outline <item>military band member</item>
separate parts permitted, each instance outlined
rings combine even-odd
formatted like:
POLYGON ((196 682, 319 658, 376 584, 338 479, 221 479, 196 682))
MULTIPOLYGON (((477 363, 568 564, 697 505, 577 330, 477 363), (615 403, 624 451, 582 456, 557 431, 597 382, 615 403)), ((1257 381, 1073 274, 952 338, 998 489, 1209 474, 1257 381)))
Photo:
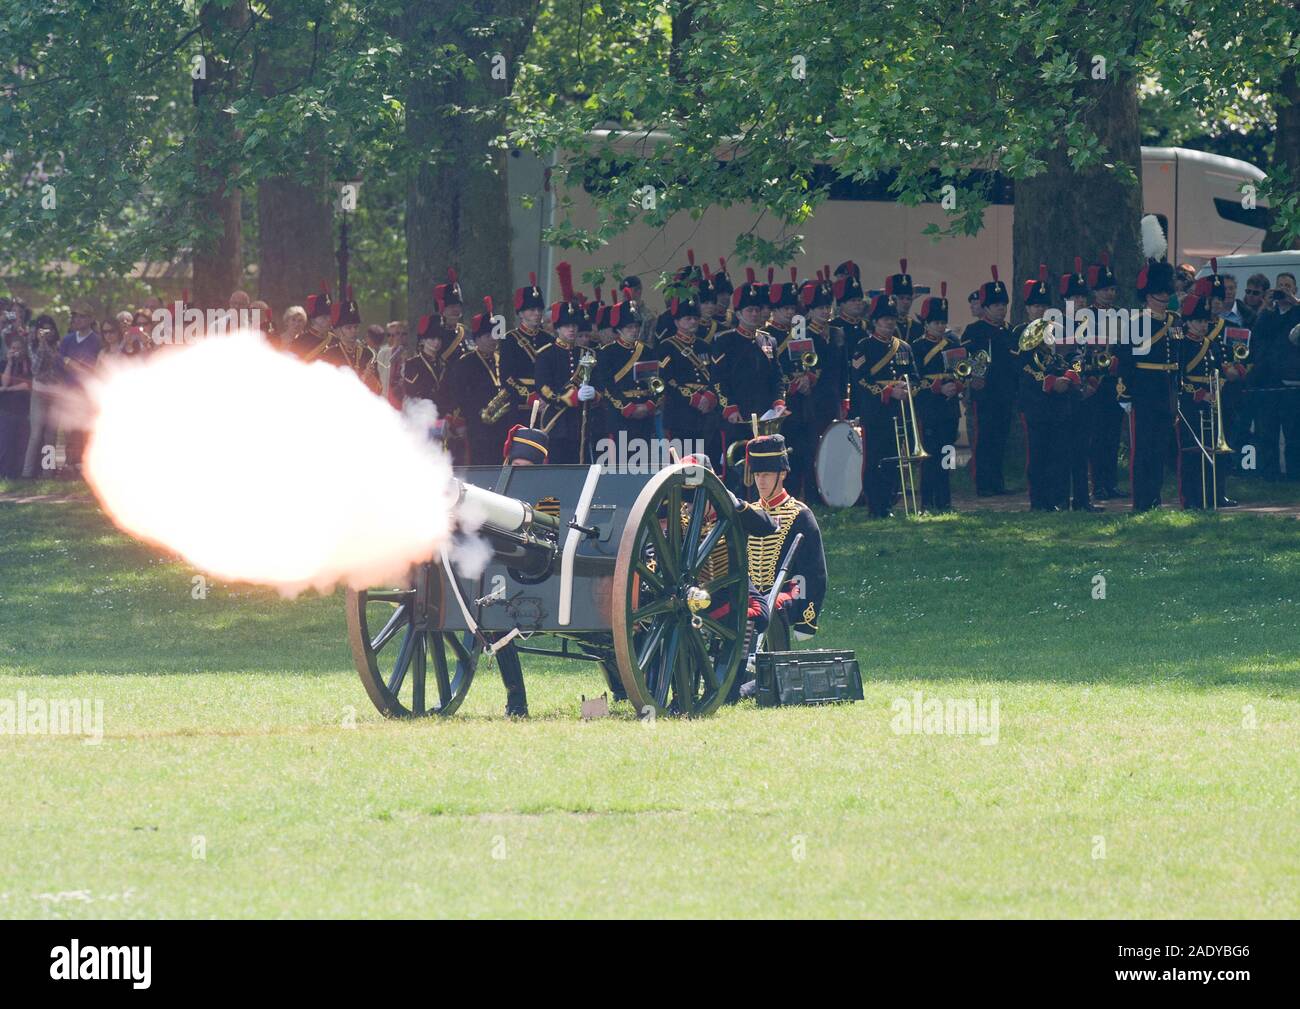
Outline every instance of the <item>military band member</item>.
POLYGON ((510 416, 514 422, 528 424, 535 395, 535 374, 537 353, 551 339, 542 326, 546 305, 534 273, 529 273, 529 285, 515 289, 513 301, 516 321, 515 328, 506 333, 501 346, 501 380, 510 390, 512 403, 510 416))
POLYGON ((929 296, 922 303, 918 317, 925 328, 924 334, 912 344, 912 356, 919 374, 920 388, 915 399, 923 443, 930 455, 921 465, 920 508, 936 514, 951 511, 950 469, 944 463, 949 445, 955 453, 959 425, 961 396, 965 386, 954 370, 960 361, 968 360, 968 355, 958 336, 948 328, 949 308, 944 281, 938 297, 929 296))
MULTIPOLYGON (((1039 511, 1063 511, 1069 507, 1071 496, 1071 460, 1085 460, 1084 453, 1073 451, 1071 443, 1079 432, 1078 425, 1073 423, 1083 384, 1080 370, 1073 367, 1071 358, 1079 360, 1075 348, 1064 345, 1062 334, 1043 319, 1044 306, 1034 305, 1035 317, 1024 327, 1019 338, 1021 368, 1019 401, 1026 428, 1027 462, 1030 508, 1039 511)), ((1077 469, 1086 483, 1086 463, 1077 469)))
MULTIPOLYGON (((768 642, 774 651, 788 648, 791 635, 801 641, 810 639, 819 630, 819 617, 827 588, 826 562, 819 525, 808 506, 791 495, 785 487, 789 458, 783 436, 777 434, 754 438, 746 445, 745 482, 758 490, 758 508, 777 523, 776 532, 766 535, 749 534, 748 539, 748 567, 751 584, 763 595, 770 594, 789 544, 797 533, 804 536, 787 571, 786 580, 778 590, 768 629, 768 642)), ((747 693, 742 687, 742 696, 752 695, 752 689, 747 693)))
POLYGON ((468 447, 468 464, 473 465, 499 465, 507 432, 514 424, 508 410, 510 399, 502 378, 500 341, 496 337, 489 311, 475 317, 474 350, 452 360, 448 365, 447 380, 449 388, 448 401, 452 408, 451 424, 453 433, 466 439, 468 447))
MULTIPOLYGON (((1064 440, 1065 455, 1063 485, 1065 490, 1062 501, 1052 499, 1052 504, 1063 510, 1097 512, 1103 510, 1093 504, 1089 486, 1090 430, 1096 394, 1091 383, 1086 381, 1085 369, 1091 357, 1086 325, 1083 332, 1076 331, 1073 343, 1056 348, 1057 356, 1047 362, 1056 368, 1062 355, 1072 369, 1067 378, 1078 385, 1069 389, 1064 403, 1053 403, 1053 410, 1064 414, 1068 432, 1064 440)), ((1088 301, 1089 293, 1082 257, 1075 256, 1073 273, 1062 275, 1059 281, 1059 289, 1069 311, 1074 312, 1088 301)), ((1047 306, 1035 306, 1030 318, 1041 318, 1047 306)), ((1053 334, 1063 341, 1064 337, 1060 332, 1053 334)), ((1018 342, 1022 330, 1014 334, 1018 342)))
MULTIPOLYGON (((1089 463, 1092 477, 1092 497, 1096 500, 1119 499, 1121 495, 1118 489, 1118 456, 1125 411, 1120 407, 1117 394, 1119 361, 1117 348, 1118 334, 1098 332, 1084 359, 1084 374, 1086 383, 1093 391, 1085 389, 1089 463)), ((1098 261, 1088 268, 1087 284, 1092 293, 1092 307, 1100 320, 1101 314, 1115 310, 1118 297, 1117 279, 1110 266, 1110 254, 1103 252, 1098 261)))
POLYGON ((891 517, 894 497, 899 492, 898 433, 906 419, 903 411, 910 387, 915 392, 919 379, 908 345, 897 336, 897 310, 890 296, 879 294, 872 299, 867 318, 873 334, 859 345, 851 362, 853 411, 862 423, 864 492, 869 515, 875 518, 891 517))
POLYGON ((575 298, 570 264, 563 262, 556 267, 561 283, 562 300, 553 303, 550 310, 550 319, 555 335, 554 340, 538 351, 534 375, 536 392, 544 404, 541 425, 550 434, 550 458, 553 463, 563 464, 583 461, 584 420, 589 410, 583 407, 596 399, 596 388, 584 380, 581 367, 585 354, 594 362, 594 354, 578 343, 581 310, 575 298))
POLYGON ((632 299, 630 289, 624 292, 624 300, 609 308, 609 324, 616 335, 614 342, 598 353, 592 383, 600 393, 605 434, 617 443, 620 431, 630 446, 632 439, 641 439, 647 446, 655 436, 655 419, 659 410, 661 394, 655 392, 654 381, 662 381, 658 358, 640 339, 643 321, 638 302, 632 299))
POLYGON ((833 293, 835 300, 834 324, 843 335, 843 344, 840 355, 841 382, 840 395, 846 401, 850 398, 849 385, 850 362, 859 344, 870 335, 870 329, 864 321, 866 306, 865 296, 860 283, 860 270, 856 263, 847 261, 837 267, 834 274, 833 293))
MULTIPOLYGON (((1241 431, 1239 425, 1243 409, 1247 377, 1253 367, 1249 350, 1249 339, 1239 342, 1229 341, 1229 330, 1239 336, 1241 330, 1226 321, 1225 314, 1231 307, 1225 280, 1217 271, 1217 256, 1210 259, 1211 274, 1198 280, 1195 289, 1205 293, 1209 299, 1212 313, 1211 328, 1217 343, 1216 348, 1222 363, 1223 379, 1220 394, 1220 405, 1226 440, 1230 433, 1239 440, 1231 443, 1239 444, 1241 431), (1239 358, 1235 356, 1238 351, 1243 355, 1239 358)), ((1224 465, 1218 467, 1218 508, 1236 507, 1238 501, 1226 497, 1226 474, 1233 468, 1236 460, 1225 456, 1224 465)))
POLYGON ((333 306, 327 285, 323 282, 319 293, 308 295, 305 301, 305 310, 308 317, 308 327, 290 343, 290 351, 304 362, 310 362, 319 358, 333 344, 335 339, 331 329, 333 306))
POLYGON ((688 265, 681 268, 674 274, 672 285, 677 291, 669 297, 665 310, 657 318, 655 322, 656 346, 658 340, 665 339, 676 331, 675 322, 671 310, 671 303, 674 296, 690 297, 698 303, 698 290, 703 281, 703 274, 700 266, 696 266, 694 249, 687 249, 688 265), (691 294, 687 295, 684 289, 689 289, 691 294))
POLYGON ((333 306, 332 321, 336 341, 320 355, 320 359, 336 366, 349 369, 373 392, 379 394, 382 390, 382 383, 379 377, 377 356, 360 336, 361 320, 359 309, 349 284, 345 296, 333 306))
POLYGON ((1174 399, 1178 378, 1178 352, 1179 322, 1176 314, 1167 310, 1174 286, 1174 270, 1168 262, 1154 258, 1165 251, 1160 245, 1144 241, 1144 251, 1149 250, 1147 263, 1138 275, 1137 288, 1151 317, 1151 342, 1145 354, 1135 353, 1143 347, 1135 345, 1120 346, 1121 392, 1132 404, 1129 418, 1132 500, 1133 511, 1145 511, 1160 506, 1165 460, 1174 420, 1174 399))
POLYGON ((991 266, 992 280, 982 285, 977 291, 980 317, 963 330, 963 339, 971 355, 985 354, 989 358, 984 379, 973 378, 971 383, 972 397, 970 442, 972 450, 971 468, 977 496, 1006 494, 1004 474, 1005 451, 1019 383, 1019 368, 1013 336, 1005 323, 1009 300, 1005 284, 998 279, 997 266, 991 266))
POLYGON ((407 358, 402 367, 402 399, 426 400, 437 406, 440 417, 449 413, 446 383, 447 364, 442 355, 441 330, 430 316, 423 316, 420 321, 417 333, 419 352, 412 357, 407 358))
POLYGON ((884 289, 885 294, 892 296, 899 314, 898 323, 898 336, 910 345, 920 338, 924 330, 923 324, 910 316, 914 295, 913 279, 907 271, 907 259, 900 259, 900 272, 886 278, 884 289))
POLYGON ((844 381, 839 366, 842 338, 831 329, 829 320, 834 298, 827 272, 817 271, 816 280, 805 282, 798 290, 798 309, 802 314, 802 337, 794 327, 773 349, 783 374, 786 405, 790 415, 781 429, 793 456, 787 484, 792 493, 808 501, 817 497, 814 465, 819 439, 831 422, 839 418, 843 398, 839 391, 844 381))
POLYGON ((703 275, 698 286, 697 299, 700 306, 700 324, 696 334, 696 339, 705 344, 709 344, 717 334, 726 328, 725 310, 721 300, 720 293, 714 282, 716 275, 712 273, 706 262, 701 267, 703 275))
POLYGON ((710 340, 719 333, 731 328, 735 325, 731 310, 731 301, 734 291, 734 286, 730 279, 725 258, 719 257, 719 269, 712 274, 711 281, 712 288, 716 295, 716 302, 717 310, 715 320, 717 324, 717 332, 711 333, 710 340))
POLYGON ((456 270, 448 268, 446 282, 435 286, 434 297, 443 334, 444 351, 450 359, 467 351, 465 340, 467 330, 462 321, 464 310, 462 289, 459 285, 456 270))
MULTIPOLYGON (((1213 303, 1214 295, 1191 293, 1180 304, 1184 336, 1178 343, 1179 371, 1179 414, 1175 422, 1179 455, 1178 476, 1181 506, 1185 509, 1223 508, 1231 456, 1216 451, 1221 434, 1226 441, 1226 423, 1222 406, 1223 390, 1238 385, 1244 372, 1239 362, 1225 360, 1221 336, 1225 321, 1214 318, 1213 303), (1216 408, 1216 377, 1218 384, 1218 423, 1225 426, 1218 432, 1212 424, 1216 408)), ((1211 284, 1201 284, 1201 292, 1211 291, 1211 284)))
POLYGON ((748 438, 751 416, 760 417, 771 412, 779 414, 785 411, 780 369, 758 331, 766 316, 767 288, 755 282, 753 268, 747 268, 747 281, 733 292, 732 305, 737 326, 716 336, 710 349, 711 374, 722 402, 723 437, 727 442, 748 438))
POLYGON ((675 332, 658 346, 656 354, 660 359, 665 390, 663 404, 665 435, 688 445, 688 451, 701 451, 711 458, 722 458, 722 411, 727 405, 715 386, 711 376, 712 368, 709 346, 697 336, 700 319, 700 307, 696 301, 675 299, 669 308, 674 318, 675 332))

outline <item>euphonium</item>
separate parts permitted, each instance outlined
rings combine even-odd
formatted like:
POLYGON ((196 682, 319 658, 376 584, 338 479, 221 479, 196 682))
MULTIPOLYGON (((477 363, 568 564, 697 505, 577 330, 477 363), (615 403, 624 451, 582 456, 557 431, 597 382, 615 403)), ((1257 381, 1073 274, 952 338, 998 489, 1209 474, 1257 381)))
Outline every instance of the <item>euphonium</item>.
POLYGON ((1035 349, 1052 336, 1053 324, 1045 318, 1040 318, 1029 323, 1021 333, 1018 350, 1022 353, 1035 349))
POLYGON ((510 389, 502 387, 480 412, 481 419, 484 423, 491 424, 501 419, 508 411, 510 407, 510 389))

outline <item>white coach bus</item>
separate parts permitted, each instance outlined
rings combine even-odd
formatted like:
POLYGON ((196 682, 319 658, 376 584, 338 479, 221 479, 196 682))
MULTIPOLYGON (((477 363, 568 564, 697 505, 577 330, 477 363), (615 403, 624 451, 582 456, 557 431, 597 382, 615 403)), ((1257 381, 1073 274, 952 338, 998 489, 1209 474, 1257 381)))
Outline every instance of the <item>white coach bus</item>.
MULTIPOLYGON (((964 298, 989 277, 988 264, 998 263, 1001 278, 1010 283, 1025 279, 1011 277, 1013 185, 997 174, 990 180, 991 204, 985 211, 985 226, 978 236, 945 238, 937 242, 923 233, 928 224, 945 225, 945 215, 937 203, 908 207, 893 200, 887 191, 888 179, 869 183, 834 180, 829 197, 801 227, 805 253, 796 260, 802 275, 851 259, 861 266, 864 289, 878 288, 905 257, 917 284, 937 291, 940 280, 948 281, 955 325, 965 323, 964 298)), ((577 250, 553 250, 542 241, 543 229, 555 222, 556 207, 545 166, 536 157, 514 150, 509 160, 515 285, 525 284, 529 271, 536 271, 541 284, 554 288, 553 264, 562 258, 571 261, 579 278, 584 270, 622 264, 622 273, 644 275, 648 292, 657 273, 684 265, 688 246, 711 265, 731 247, 734 236, 753 227, 759 215, 752 206, 712 207, 697 220, 678 213, 660 230, 635 225, 592 256, 577 250)), ((1259 252, 1264 235, 1262 213, 1243 209, 1242 186, 1259 183, 1265 173, 1245 161, 1187 149, 1142 147, 1144 211, 1159 215, 1168 232, 1171 261, 1199 267, 1211 257, 1259 252)), ((580 186, 569 186, 566 195, 574 201, 568 217, 576 226, 596 227, 598 214, 590 197, 580 186)), ((665 135, 623 134, 613 143, 630 157, 644 157, 665 135)), ((769 240, 781 236, 780 224, 762 220, 756 229, 769 240)), ((732 263, 732 281, 743 278, 743 263, 732 263)), ((1090 259, 1101 250, 1081 249, 1080 254, 1090 259)))

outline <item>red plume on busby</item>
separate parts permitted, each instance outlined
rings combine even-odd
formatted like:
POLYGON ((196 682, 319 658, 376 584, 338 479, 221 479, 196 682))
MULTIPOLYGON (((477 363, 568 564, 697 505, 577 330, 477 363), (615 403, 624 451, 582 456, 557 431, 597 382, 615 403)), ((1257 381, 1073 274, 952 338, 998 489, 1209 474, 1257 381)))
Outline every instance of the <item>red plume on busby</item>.
POLYGON ((894 296, 910 297, 913 293, 913 281, 907 270, 907 260, 904 258, 899 260, 900 272, 885 278, 885 293, 894 296))
POLYGON ((456 305, 463 304, 463 298, 461 288, 458 282, 458 276, 455 268, 448 268, 446 283, 436 285, 434 289, 435 302, 440 313, 444 311, 448 305, 456 305))
POLYGON ((562 297, 565 301, 575 301, 572 273, 572 265, 567 261, 562 261, 556 265, 556 272, 560 282, 561 293, 562 297))
POLYGON ((1050 291, 1048 283, 1049 274, 1047 264, 1040 263, 1037 279, 1026 280, 1022 287, 1022 299, 1026 305, 1041 304, 1046 305, 1051 303, 1050 291))
POLYGON ((1064 298, 1086 297, 1088 293, 1087 279, 1083 273, 1083 259, 1079 256, 1074 256, 1074 269, 1072 273, 1062 275, 1059 284, 1060 293, 1064 298))
POLYGON ((346 297, 339 300, 333 307, 331 315, 332 324, 337 326, 348 325, 359 325, 361 321, 357 304, 354 298, 352 286, 350 284, 346 290, 346 297))

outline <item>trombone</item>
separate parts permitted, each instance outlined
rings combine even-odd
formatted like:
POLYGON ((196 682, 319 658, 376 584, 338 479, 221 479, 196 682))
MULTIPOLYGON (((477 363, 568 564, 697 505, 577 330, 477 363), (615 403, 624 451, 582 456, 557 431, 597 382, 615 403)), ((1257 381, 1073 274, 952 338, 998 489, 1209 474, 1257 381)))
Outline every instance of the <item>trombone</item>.
POLYGON ((1217 456, 1234 452, 1224 437, 1220 373, 1216 370, 1209 375, 1212 394, 1208 411, 1198 410, 1198 425, 1195 430, 1184 413, 1180 401, 1177 408, 1178 416, 1194 440, 1201 455, 1202 510, 1218 510, 1217 456))
POLYGON ((905 517, 920 513, 914 465, 931 457, 923 445, 909 376, 905 374, 903 378, 906 392, 906 397, 901 407, 901 416, 894 417, 894 431, 902 502, 905 517))

